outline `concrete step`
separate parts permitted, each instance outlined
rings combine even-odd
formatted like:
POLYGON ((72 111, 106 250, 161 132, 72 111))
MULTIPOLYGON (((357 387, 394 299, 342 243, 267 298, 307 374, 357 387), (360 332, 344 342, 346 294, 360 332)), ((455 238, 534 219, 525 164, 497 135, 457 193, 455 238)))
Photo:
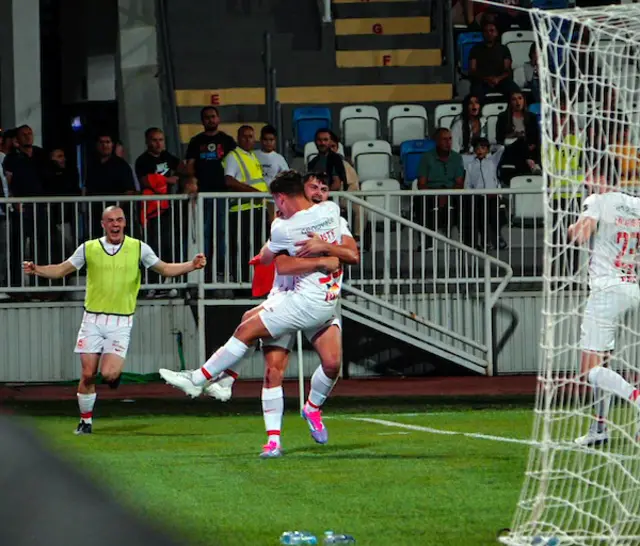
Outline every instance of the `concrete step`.
POLYGON ((336 19, 335 24, 335 30, 336 36, 359 35, 393 35, 416 34, 427 34, 431 32, 431 22, 430 17, 422 16, 415 17, 388 17, 380 18, 376 17, 345 19, 336 19))
POLYGON ((354 35, 336 36, 336 50, 360 50, 383 49, 440 49, 442 41, 440 36, 433 32, 428 34, 368 35, 354 35))
POLYGON ((431 6, 430 2, 421 1, 409 2, 401 2, 393 1, 391 2, 368 2, 346 3, 334 4, 333 9, 333 15, 335 19, 348 18, 371 17, 398 17, 402 16, 409 17, 428 15, 431 13, 431 6))
POLYGON ((409 66, 438 66, 442 64, 441 49, 400 49, 398 50, 376 50, 354 51, 336 51, 336 66, 341 68, 370 67, 409 66))

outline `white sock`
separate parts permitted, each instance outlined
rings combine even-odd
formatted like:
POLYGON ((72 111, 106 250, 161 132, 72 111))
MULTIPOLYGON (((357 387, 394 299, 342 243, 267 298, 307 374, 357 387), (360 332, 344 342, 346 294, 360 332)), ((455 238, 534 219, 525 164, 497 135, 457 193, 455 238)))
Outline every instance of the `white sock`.
POLYGON ((337 380, 337 377, 335 380, 328 377, 323 371, 322 366, 318 366, 311 378, 311 388, 307 402, 305 405, 305 411, 309 412, 318 411, 325 402, 337 380))
MULTIPOLYGON (((221 385, 225 387, 232 387, 239 374, 233 370, 227 369, 222 372, 219 377, 217 381, 221 385)), ((249 347, 243 358, 245 360, 251 358, 255 352, 258 344, 254 344, 249 347)))
POLYGON ((588 375, 588 380, 592 386, 607 392, 603 394, 612 393, 626 400, 630 400, 638 403, 639 395, 638 390, 617 373, 610 369, 598 366, 591 369, 588 375))
POLYGON ((93 409, 96 401, 97 395, 96 393, 90 394, 85 394, 77 393, 78 404, 80 413, 81 421, 91 424, 92 420, 93 409))
POLYGON ((279 447, 284 407, 284 398, 283 389, 281 386, 272 388, 263 388, 261 397, 265 427, 268 437, 268 442, 274 441, 279 447))
POLYGON ((239 364, 249 347, 241 341, 234 337, 231 337, 224 346, 218 349, 199 370, 195 370, 192 375, 192 380, 195 385, 203 385, 209 380, 215 377, 228 368, 232 369, 239 364))

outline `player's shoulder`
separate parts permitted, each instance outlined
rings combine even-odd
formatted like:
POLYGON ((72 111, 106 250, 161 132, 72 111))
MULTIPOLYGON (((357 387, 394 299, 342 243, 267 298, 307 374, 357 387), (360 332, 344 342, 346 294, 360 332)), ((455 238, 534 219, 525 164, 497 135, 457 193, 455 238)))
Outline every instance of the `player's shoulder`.
POLYGON ((319 207, 323 212, 324 213, 330 213, 328 214, 335 213, 340 214, 340 208, 335 202, 331 201, 324 201, 324 202, 317 204, 316 207, 319 207))

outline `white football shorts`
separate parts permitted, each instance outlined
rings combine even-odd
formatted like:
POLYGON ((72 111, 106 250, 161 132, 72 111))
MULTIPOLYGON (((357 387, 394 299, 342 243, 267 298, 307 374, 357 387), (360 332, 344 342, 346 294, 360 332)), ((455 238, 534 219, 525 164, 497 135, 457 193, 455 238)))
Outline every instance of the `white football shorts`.
MULTIPOLYGON (((283 335, 278 338, 269 338, 262 341, 262 347, 279 347, 290 351, 292 350, 296 340, 296 333, 289 333, 283 335)), ((320 326, 303 330, 303 334, 310 343, 312 343, 318 335, 322 333, 327 329, 335 325, 341 330, 341 320, 335 316, 327 322, 320 326)))
POLYGON ((311 300, 299 293, 293 292, 287 292, 274 298, 270 298, 263 303, 263 310, 258 314, 266 328, 274 339, 290 333, 295 334, 299 330, 303 331, 321 328, 334 319, 335 311, 335 302, 319 302, 311 300))
POLYGON ((97 354, 110 353, 125 358, 128 350, 133 322, 133 316, 99 315, 85 313, 79 330, 74 353, 90 353, 97 354))
POLYGON ((635 283, 619 283, 601 288, 592 288, 586 306, 581 327, 581 336, 580 345, 583 350, 595 352, 604 352, 611 351, 615 348, 615 344, 617 328, 626 313, 640 304, 640 287, 635 283))

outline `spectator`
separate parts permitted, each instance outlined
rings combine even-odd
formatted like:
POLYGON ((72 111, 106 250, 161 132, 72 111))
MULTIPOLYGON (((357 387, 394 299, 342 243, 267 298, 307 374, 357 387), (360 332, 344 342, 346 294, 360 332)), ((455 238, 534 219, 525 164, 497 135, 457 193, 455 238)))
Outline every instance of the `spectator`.
MULTIPOLYGON (((34 136, 31 127, 23 125, 16 130, 15 147, 4 159, 3 166, 10 196, 28 198, 45 196, 43 179, 48 161, 47 155, 42 148, 33 145, 34 136)), ((22 260, 30 257, 36 260, 43 260, 46 256, 48 247, 47 234, 48 219, 46 205, 42 204, 37 205, 24 203, 14 207, 11 216, 11 239, 10 246, 12 278, 11 282, 12 286, 20 286, 22 275, 22 260)))
MULTIPOLYGON (((330 135, 331 139, 330 146, 331 151, 337 154, 341 157, 345 171, 346 183, 346 191, 360 191, 360 184, 359 177, 355 169, 348 160, 339 154, 339 147, 340 141, 338 136, 331 130, 330 135)), ((352 229, 356 241, 360 240, 362 228, 361 221, 361 207, 358 205, 352 205, 351 231, 352 229)), ((347 202, 345 199, 340 199, 340 207, 346 212, 347 202)))
MULTIPOLYGON (((5 204, 0 204, 0 289, 4 286, 7 279, 7 266, 8 262, 7 257, 8 250, 7 249, 6 232, 7 208, 5 204)), ((7 154, 4 152, 6 143, 5 142, 4 134, 0 131, 0 186, 2 192, 0 196, 7 199, 9 195, 8 187, 2 164, 7 154)))
POLYGON ((501 163, 515 166, 516 174, 532 173, 537 174, 541 173, 540 140, 539 126, 536 115, 528 111, 525 97, 522 92, 516 91, 511 94, 508 109, 499 114, 496 123, 496 139, 498 143, 506 147, 501 163))
MULTIPOLYGON (((438 128, 433 137, 436 143, 436 149, 423 153, 418 170, 418 186, 419 190, 436 189, 462 189, 464 185, 464 179, 465 173, 462 156, 458 153, 452 150, 452 140, 451 131, 446 128, 438 128)), ((418 215, 417 222, 432 230, 437 230, 444 222, 448 233, 451 227, 456 224, 461 207, 460 199, 453 199, 451 203, 447 196, 434 197, 430 196, 418 201, 416 209, 418 215)))
MULTIPOLYGON (((186 155, 188 175, 195 179, 195 183, 190 183, 186 189, 190 192, 194 191, 209 192, 222 192, 227 191, 222 160, 228 153, 236 148, 236 144, 233 138, 219 129, 220 117, 217 108, 209 106, 203 108, 200 113, 203 131, 192 138, 188 145, 186 155)), ((217 252, 216 258, 219 281, 223 280, 223 273, 225 265, 225 231, 227 212, 227 205, 226 200, 220 199, 215 200, 207 199, 204 204, 204 246, 204 251, 210 264, 213 247, 213 235, 216 234, 217 252), (214 206, 216 210, 216 227, 213 226, 214 212, 214 206)), ((208 265, 205 270, 207 281, 211 281, 212 266, 208 265)))
POLYGON ((288 163, 282 155, 276 152, 277 138, 277 131, 272 125, 267 125, 262 128, 260 138, 261 150, 254 152, 261 165, 265 183, 269 186, 274 178, 281 172, 289 170, 288 163))
MULTIPOLYGON (((501 249, 507 248, 507 243, 499 233, 499 219, 498 194, 494 195, 473 195, 472 220, 465 225, 472 231, 466 238, 467 244, 475 247, 480 236, 480 249, 494 250, 496 240, 501 249)), ((477 189, 496 190, 500 188, 497 173, 497 168, 505 147, 499 146, 495 153, 490 154, 490 141, 486 138, 482 137, 474 140, 473 147, 476 155, 466 166, 465 189, 477 189)))
POLYGON ((531 2, 527 0, 503 0, 504 7, 495 7, 495 13, 491 13, 498 28, 501 34, 516 28, 524 30, 532 28, 528 10, 531 6, 531 2))
POLYGON ((628 123, 620 122, 617 128, 620 136, 617 143, 611 146, 610 150, 616 161, 622 185, 637 186, 640 179, 640 150, 637 144, 633 143, 630 134, 630 126, 628 123))
POLYGON ((471 94, 482 98, 488 93, 501 93, 507 96, 511 93, 514 87, 511 71, 512 58, 508 48, 500 43, 500 36, 494 19, 484 16, 482 28, 484 43, 474 45, 469 54, 469 65, 471 86, 471 94))
POLYGON ((529 61, 523 65, 524 73, 525 87, 530 90, 532 103, 540 103, 540 88, 538 68, 538 54, 536 44, 532 42, 529 52, 529 61))
MULTIPOLYGON (((131 167, 124 159, 114 154, 114 142, 111 136, 105 133, 98 135, 96 142, 96 156, 92 161, 88 162, 85 183, 85 191, 88 196, 110 196, 132 194, 136 193, 135 184, 131 167)), ((90 209, 90 232, 88 238, 96 238, 102 235, 101 216, 105 206, 104 202, 92 202, 90 209)))
POLYGON ((4 134, 3 145, 2 151, 7 155, 13 151, 17 146, 16 138, 17 136, 17 128, 7 130, 4 134))
POLYGON ((473 159, 473 141, 478 138, 487 136, 487 119, 481 116, 481 102, 479 97, 469 93, 463 100, 462 113, 453 122, 451 127, 452 141, 452 149, 457 152, 463 155, 463 159, 466 161, 473 159))
MULTIPOLYGON (((181 161, 166 150, 165 136, 162 130, 156 127, 151 127, 145 131, 145 138, 147 150, 138 157, 135 163, 135 172, 141 185, 144 195, 176 193, 170 188, 177 188, 179 181, 177 174, 181 161)), ((179 231, 179 216, 172 214, 169 200, 162 201, 147 201, 142 204, 140 217, 144 239, 163 261, 170 262, 180 261, 175 258, 179 253, 180 239, 174 235, 179 231)), ((150 270, 148 276, 148 282, 155 284, 162 283, 162 276, 150 270)), ((150 290, 147 296, 153 298, 156 294, 156 290, 150 290)), ((172 296, 178 295, 175 291, 172 296)))
POLYGON ((319 129, 315 135, 315 141, 319 154, 309 162, 308 170, 312 172, 322 173, 327 179, 331 191, 342 191, 346 189, 346 175, 342 158, 337 153, 332 151, 330 147, 331 143, 331 131, 328 129, 319 129))
MULTIPOLYGON (((263 214, 257 214, 254 210, 264 208, 266 202, 262 199, 243 199, 229 208, 230 218, 229 222, 230 230, 229 236, 231 272, 238 282, 249 282, 249 270, 248 261, 259 252, 264 242, 268 236, 267 229, 263 229, 263 214)), ((250 126, 244 125, 239 128, 237 135, 238 147, 227 155, 224 161, 225 181, 228 191, 252 193, 269 191, 265 182, 260 162, 253 150, 255 143, 255 136, 254 129, 250 126)))
MULTIPOLYGON (((119 157, 125 160, 129 165, 129 162, 126 155, 126 151, 123 144, 121 140, 116 140, 114 148, 114 154, 119 157)), ((140 192, 142 188, 141 187, 140 183, 136 174, 135 169, 132 168, 133 177, 135 186, 136 192, 140 192)))

